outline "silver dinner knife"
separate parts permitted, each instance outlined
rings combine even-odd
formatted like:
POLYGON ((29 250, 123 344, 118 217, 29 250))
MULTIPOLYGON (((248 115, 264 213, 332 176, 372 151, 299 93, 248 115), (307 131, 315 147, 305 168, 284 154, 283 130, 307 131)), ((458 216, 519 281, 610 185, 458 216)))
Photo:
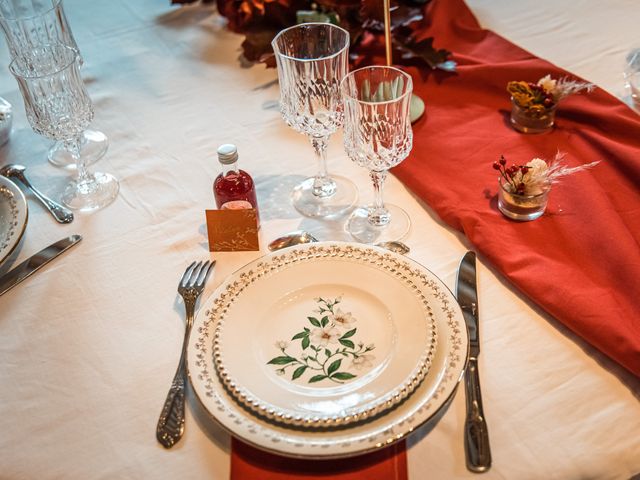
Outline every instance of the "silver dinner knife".
POLYGON ((73 235, 56 242, 37 253, 20 264, 7 273, 0 277, 0 295, 2 295, 19 283, 37 271, 52 260, 83 239, 80 235, 73 235))
POLYGON ((476 256, 474 252, 469 251, 463 257, 459 267, 456 285, 456 296, 461 307, 468 330, 470 343, 470 354, 468 363, 465 373, 465 386, 467 415, 465 421, 464 439, 466 462, 467 468, 473 472, 480 473, 488 471, 491 465, 491 455, 487 425, 483 410, 478 370, 478 358, 480 351, 478 316, 478 304, 476 280, 476 256))

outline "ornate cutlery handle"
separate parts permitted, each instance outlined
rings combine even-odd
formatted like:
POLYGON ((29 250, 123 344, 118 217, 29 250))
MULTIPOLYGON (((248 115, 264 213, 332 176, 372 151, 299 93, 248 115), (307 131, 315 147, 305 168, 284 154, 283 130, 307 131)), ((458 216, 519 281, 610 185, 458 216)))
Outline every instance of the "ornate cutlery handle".
POLYGON ((191 297, 185 297, 186 317, 186 325, 185 332, 179 364, 163 407, 158 421, 156 433, 157 440, 166 448, 170 448, 180 440, 184 432, 185 416, 185 370, 186 366, 185 364, 187 345, 190 331, 193 324, 196 296, 191 297))
POLYGON ((23 184, 29 188, 38 199, 49 211, 59 223, 71 223, 74 218, 73 212, 47 197, 34 187, 31 184, 24 175, 20 175, 19 178, 23 184))
POLYGON ((66 208, 41 194, 34 190, 34 193, 41 201, 59 223, 70 223, 73 221, 74 217, 72 212, 66 208))
POLYGON ((477 358, 471 356, 465 375, 465 387, 467 403, 467 414, 465 422, 465 449, 467 468, 471 471, 479 473, 488 471, 491 465, 491 455, 487 425, 484 416, 480 386, 477 365, 477 358))
POLYGON ((170 448, 178 442, 182 436, 184 431, 185 415, 185 381, 182 372, 177 372, 175 376, 162 409, 157 426, 156 436, 159 442, 166 448, 170 448))

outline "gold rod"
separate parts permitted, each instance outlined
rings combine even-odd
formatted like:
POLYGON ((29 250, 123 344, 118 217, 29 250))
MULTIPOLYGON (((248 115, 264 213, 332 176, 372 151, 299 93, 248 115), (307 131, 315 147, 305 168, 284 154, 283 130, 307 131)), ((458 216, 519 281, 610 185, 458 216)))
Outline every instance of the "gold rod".
POLYGON ((391 28, 391 19, 390 0, 383 0, 384 8, 384 16, 385 38, 386 62, 388 66, 391 66, 393 62, 392 57, 391 28))

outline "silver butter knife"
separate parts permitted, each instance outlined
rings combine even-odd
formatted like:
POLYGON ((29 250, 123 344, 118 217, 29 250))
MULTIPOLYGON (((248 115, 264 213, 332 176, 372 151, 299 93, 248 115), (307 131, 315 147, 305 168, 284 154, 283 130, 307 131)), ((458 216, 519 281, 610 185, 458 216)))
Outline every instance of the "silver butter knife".
POLYGON ((480 351, 478 320, 478 304, 476 280, 476 256, 474 252, 466 252, 459 266, 456 287, 456 296, 461 307, 468 330, 470 343, 470 356, 465 375, 465 386, 467 413, 465 421, 465 435, 464 439, 466 462, 467 468, 473 472, 480 473, 488 471, 491 465, 491 455, 487 425, 483 410, 478 368, 478 358, 480 351))
POLYGON ((73 235, 56 242, 37 253, 23 262, 0 278, 0 295, 2 295, 19 283, 37 271, 52 260, 68 249, 83 239, 80 235, 73 235))

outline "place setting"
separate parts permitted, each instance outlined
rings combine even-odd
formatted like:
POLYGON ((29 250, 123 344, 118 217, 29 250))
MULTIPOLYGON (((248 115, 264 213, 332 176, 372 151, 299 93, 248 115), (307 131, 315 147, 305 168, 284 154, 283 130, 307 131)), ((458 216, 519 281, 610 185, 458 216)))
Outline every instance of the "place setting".
POLYGON ((224 280, 208 300, 203 301, 196 316, 187 346, 187 368, 194 392, 209 414, 226 429, 251 445, 282 455, 321 459, 351 456, 375 450, 400 440, 433 417, 448 404, 461 379, 469 348, 464 318, 453 294, 433 273, 404 256, 379 247, 343 242, 321 242, 287 248, 257 259, 224 280), (372 282, 363 290, 358 279, 367 274, 372 282))
MULTIPOLYGON (((196 397, 212 419, 245 444, 281 456, 320 460, 354 457, 382 449, 403 440, 425 424, 436 423, 450 403, 463 376, 469 357, 470 345, 464 313, 454 295, 436 275, 407 256, 411 248, 402 241, 410 232, 410 218, 399 206, 384 204, 382 192, 387 171, 407 158, 413 145, 410 113, 412 78, 396 67, 376 66, 347 71, 349 33, 334 25, 309 23, 283 30, 273 40, 280 82, 282 116, 289 126, 309 136, 318 158, 319 173, 296 186, 291 194, 291 203, 302 216, 329 221, 345 219, 344 229, 354 241, 319 240, 307 231, 290 232, 268 242, 269 252, 224 278, 211 296, 203 300, 194 319, 193 304, 203 290, 208 264, 190 265, 179 288, 187 309, 187 325, 180 363, 157 425, 156 439, 166 448, 172 448, 184 433, 184 376, 186 371, 196 397), (329 136, 342 126, 346 156, 369 172, 375 197, 373 205, 356 208, 357 192, 347 179, 327 174, 325 152, 329 136), (185 298, 184 281, 192 276, 192 294, 185 298)), ((256 249, 257 241, 245 238, 258 235, 258 228, 248 229, 239 219, 254 211, 253 222, 258 223, 258 208, 249 173, 239 168, 236 145, 222 145, 217 152, 223 171, 214 184, 219 211, 206 211, 211 252, 256 249), (237 177, 245 187, 226 192, 222 183, 237 177)), ((491 464, 486 425, 481 439, 474 428, 469 428, 470 465, 482 472, 491 464)), ((478 405, 479 385, 477 375, 469 392, 471 404, 478 405)), ((475 259, 473 255, 473 290, 475 294, 475 259)))

